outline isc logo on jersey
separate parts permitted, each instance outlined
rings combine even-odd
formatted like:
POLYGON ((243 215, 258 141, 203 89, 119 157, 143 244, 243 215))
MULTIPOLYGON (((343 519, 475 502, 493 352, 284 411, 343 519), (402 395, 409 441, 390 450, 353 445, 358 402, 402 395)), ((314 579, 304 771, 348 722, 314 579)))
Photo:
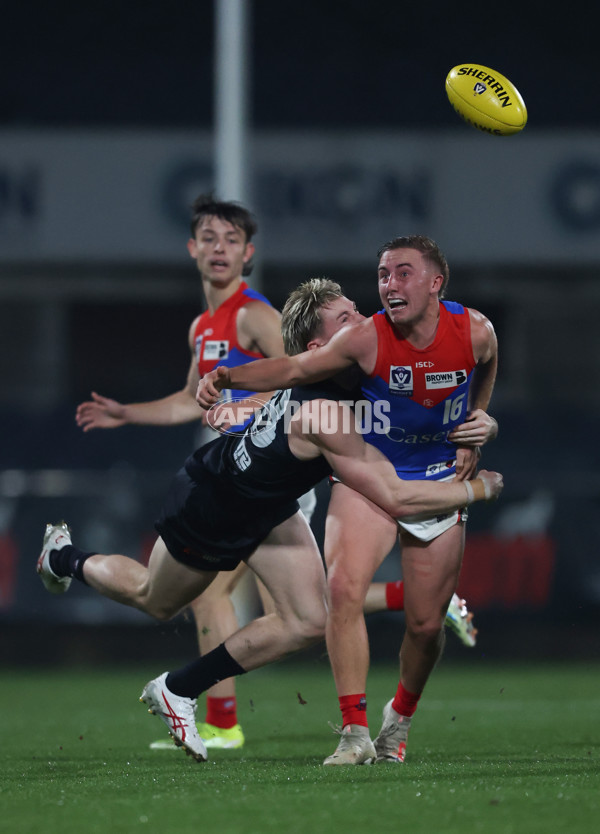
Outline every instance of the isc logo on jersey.
POLYGON ((207 340, 204 344, 203 360, 208 361, 216 361, 227 357, 229 352, 229 344, 228 340, 207 340))
POLYGON ((442 372, 431 372, 425 374, 426 389, 454 388, 466 382, 467 378, 466 370, 461 370, 442 372))
POLYGON ((390 394, 409 397, 413 395, 413 373, 412 366, 390 366, 389 387, 390 394))

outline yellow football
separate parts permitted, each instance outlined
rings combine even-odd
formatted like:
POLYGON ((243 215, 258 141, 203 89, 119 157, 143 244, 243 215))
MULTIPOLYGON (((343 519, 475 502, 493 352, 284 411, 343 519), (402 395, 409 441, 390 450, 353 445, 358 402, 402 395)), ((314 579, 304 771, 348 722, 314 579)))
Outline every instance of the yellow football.
POLYGON ((481 65, 465 63, 454 67, 446 77, 446 92, 449 100, 456 112, 468 123, 479 130, 496 135, 509 135, 517 133, 525 127, 527 120, 527 110, 523 99, 514 85, 503 74, 481 65))

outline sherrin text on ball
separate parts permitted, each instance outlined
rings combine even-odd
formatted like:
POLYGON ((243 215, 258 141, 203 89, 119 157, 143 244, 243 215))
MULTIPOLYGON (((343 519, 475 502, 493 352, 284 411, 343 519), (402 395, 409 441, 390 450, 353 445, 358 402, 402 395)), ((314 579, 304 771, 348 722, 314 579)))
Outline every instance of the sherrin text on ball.
POLYGON ((466 63, 455 66, 447 75, 445 85, 448 98, 456 112, 469 124, 481 131, 496 135, 509 135, 517 133, 523 129, 527 122, 527 110, 523 99, 516 87, 502 74, 483 65, 466 63))

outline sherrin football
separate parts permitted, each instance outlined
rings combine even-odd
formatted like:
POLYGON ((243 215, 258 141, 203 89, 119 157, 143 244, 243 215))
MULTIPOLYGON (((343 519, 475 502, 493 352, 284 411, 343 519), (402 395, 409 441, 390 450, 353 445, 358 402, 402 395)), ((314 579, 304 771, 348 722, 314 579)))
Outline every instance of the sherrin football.
POLYGON ((472 126, 484 132, 496 135, 509 135, 517 133, 525 127, 527 120, 527 110, 523 99, 514 85, 502 74, 487 67, 477 64, 462 64, 455 67, 448 73, 445 86, 448 99, 458 114, 472 126))

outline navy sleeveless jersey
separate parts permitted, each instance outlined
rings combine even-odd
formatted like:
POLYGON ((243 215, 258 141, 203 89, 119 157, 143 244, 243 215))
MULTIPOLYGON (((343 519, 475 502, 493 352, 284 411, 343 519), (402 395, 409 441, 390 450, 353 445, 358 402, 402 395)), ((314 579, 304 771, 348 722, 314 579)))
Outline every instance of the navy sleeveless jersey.
POLYGON ((298 498, 331 473, 331 468, 322 455, 310 460, 299 460, 289 450, 288 436, 290 419, 303 402, 318 399, 342 400, 351 399, 348 393, 329 380, 318 384, 279 391, 262 407, 248 427, 242 432, 221 437, 198 450, 186 461, 186 469, 193 478, 195 464, 200 463, 203 469, 223 478, 232 492, 247 500, 266 499, 285 502, 298 498))

